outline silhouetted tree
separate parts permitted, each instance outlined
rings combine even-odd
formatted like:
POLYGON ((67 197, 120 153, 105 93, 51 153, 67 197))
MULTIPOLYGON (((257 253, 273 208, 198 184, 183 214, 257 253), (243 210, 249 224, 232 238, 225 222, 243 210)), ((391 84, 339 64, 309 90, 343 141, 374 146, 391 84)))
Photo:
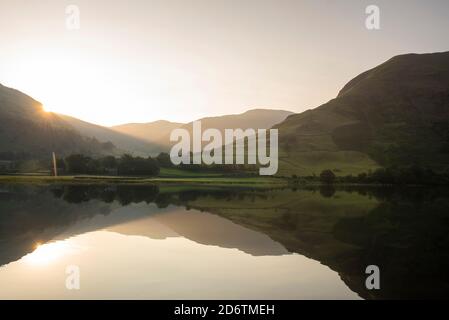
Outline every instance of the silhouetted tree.
POLYGON ((170 156, 168 153, 162 152, 156 157, 156 159, 160 167, 172 167, 174 166, 172 162, 171 161, 170 156))
POLYGON ((147 159, 140 157, 135 158, 130 155, 126 154, 121 157, 119 162, 118 169, 118 173, 121 175, 142 175, 151 176, 158 175, 160 171, 159 165, 158 165, 157 161, 149 157, 147 159))
POLYGON ((127 154, 123 155, 120 159, 116 159, 115 157, 111 156, 96 159, 80 154, 75 154, 67 157, 65 159, 66 168, 68 173, 79 174, 104 174, 108 173, 128 175, 136 175, 153 176, 159 174, 159 165, 157 161, 150 157, 146 158, 138 157, 133 157, 127 154))
POLYGON ((334 173, 330 170, 323 170, 320 175, 320 181, 327 184, 331 184, 335 181, 336 177, 334 173))
POLYGON ((65 165, 68 172, 73 173, 83 174, 87 174, 89 169, 89 163, 92 159, 89 157, 85 156, 81 154, 74 154, 65 158, 65 165))

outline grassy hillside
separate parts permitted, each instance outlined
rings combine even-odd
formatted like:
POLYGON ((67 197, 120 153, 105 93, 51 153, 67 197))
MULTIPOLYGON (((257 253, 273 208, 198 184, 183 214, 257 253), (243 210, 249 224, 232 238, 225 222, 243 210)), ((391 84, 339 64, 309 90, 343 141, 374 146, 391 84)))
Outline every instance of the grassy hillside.
POLYGON ((449 52, 429 54, 410 54, 394 57, 381 65, 358 76, 349 82, 340 92, 336 98, 315 109, 291 116, 277 126, 280 130, 281 162, 280 175, 313 173, 318 173, 323 168, 332 169, 341 174, 357 173, 381 166, 402 165, 413 165, 430 166, 438 170, 444 170, 449 162, 449 52))

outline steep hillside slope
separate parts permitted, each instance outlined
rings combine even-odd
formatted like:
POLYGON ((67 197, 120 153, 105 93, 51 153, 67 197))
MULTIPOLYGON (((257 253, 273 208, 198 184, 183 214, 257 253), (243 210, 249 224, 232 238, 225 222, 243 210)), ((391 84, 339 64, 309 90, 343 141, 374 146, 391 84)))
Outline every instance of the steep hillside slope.
POLYGON ((378 166, 403 165, 414 165, 431 166, 438 170, 444 169, 449 163, 449 52, 428 54, 410 54, 397 56, 375 68, 363 73, 352 80, 342 89, 336 98, 315 109, 291 116, 277 126, 280 130, 281 146, 281 175, 318 173, 323 169, 332 169, 341 174, 356 173, 372 169, 378 166))
POLYGON ((79 152, 92 155, 101 154, 110 154, 116 152, 115 146, 109 142, 102 143, 94 139, 83 136, 72 127, 67 124, 59 115, 53 113, 45 112, 42 107, 41 103, 24 94, 19 91, 0 85, 0 148, 3 153, 20 153, 27 157, 34 158, 48 157, 52 151, 56 151, 58 155, 65 155, 70 153, 79 152))

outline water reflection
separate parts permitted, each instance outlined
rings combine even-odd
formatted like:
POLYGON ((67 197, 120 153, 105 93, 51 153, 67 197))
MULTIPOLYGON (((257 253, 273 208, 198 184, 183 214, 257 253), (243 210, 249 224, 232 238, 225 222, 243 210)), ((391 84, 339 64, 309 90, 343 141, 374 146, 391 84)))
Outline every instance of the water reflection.
POLYGON ((332 270, 321 265, 317 262, 299 255, 254 257, 234 249, 225 249, 201 245, 183 238, 171 238, 163 241, 149 239, 144 237, 128 236, 106 231, 96 231, 71 238, 67 241, 81 249, 66 252, 44 268, 19 262, 12 263, 0 273, 1 285, 0 298, 36 297, 53 298, 136 298, 176 298, 208 299, 220 298, 235 299, 251 297, 260 299, 272 297, 283 298, 334 298, 356 298, 355 294, 345 286, 332 270), (81 278, 79 291, 71 291, 63 289, 65 274, 60 270, 65 270, 67 265, 79 265, 81 278), (2 284, 9 281, 7 293, 2 284))
POLYGON ((367 188, 278 190, 207 188, 176 186, 90 186, 28 187, 16 186, 0 186, 0 266, 0 297, 107 298, 355 298, 419 298, 446 297, 449 291, 449 281, 446 271, 449 266, 449 218, 449 194, 444 190, 422 190, 418 188, 403 190, 367 188), (84 289, 75 293, 64 289, 64 268, 68 263, 82 266, 84 289), (381 270, 381 290, 369 291, 364 288, 365 269, 368 264, 377 264, 381 270), (49 281, 46 287, 42 281, 49 281))

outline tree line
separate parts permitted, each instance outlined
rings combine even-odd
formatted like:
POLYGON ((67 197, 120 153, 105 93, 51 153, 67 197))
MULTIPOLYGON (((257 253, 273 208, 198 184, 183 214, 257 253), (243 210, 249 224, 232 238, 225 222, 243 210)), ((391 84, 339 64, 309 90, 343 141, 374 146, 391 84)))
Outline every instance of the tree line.
POLYGON ((356 176, 348 175, 339 179, 343 182, 350 183, 354 182, 359 183, 367 183, 365 184, 373 183, 380 184, 403 185, 445 185, 449 184, 449 171, 438 172, 428 167, 423 167, 416 165, 401 167, 395 166, 377 169, 366 173, 362 173, 356 176))
POLYGON ((318 181, 324 184, 342 183, 351 184, 373 184, 396 185, 449 185, 449 169, 442 172, 435 171, 431 168, 414 165, 401 167, 395 166, 391 167, 381 168, 356 175, 337 176, 332 170, 328 169, 322 171, 319 176, 312 176, 300 177, 293 175, 290 179, 294 185, 304 181, 318 181))
POLYGON ((58 167, 67 173, 76 174, 121 175, 131 175, 154 176, 158 175, 160 171, 160 165, 156 159, 149 157, 145 158, 141 157, 134 157, 128 154, 123 155, 119 158, 112 156, 107 156, 99 158, 94 158, 80 154, 75 154, 68 156, 62 160, 58 161, 58 167))
POLYGON ((247 176, 258 175, 257 170, 257 165, 245 164, 215 164, 207 165, 203 163, 201 164, 193 164, 192 161, 193 157, 193 153, 190 154, 190 164, 184 164, 174 165, 171 161, 169 153, 161 152, 156 158, 161 168, 176 168, 187 171, 194 172, 200 172, 219 173, 231 175, 238 175, 247 176))

